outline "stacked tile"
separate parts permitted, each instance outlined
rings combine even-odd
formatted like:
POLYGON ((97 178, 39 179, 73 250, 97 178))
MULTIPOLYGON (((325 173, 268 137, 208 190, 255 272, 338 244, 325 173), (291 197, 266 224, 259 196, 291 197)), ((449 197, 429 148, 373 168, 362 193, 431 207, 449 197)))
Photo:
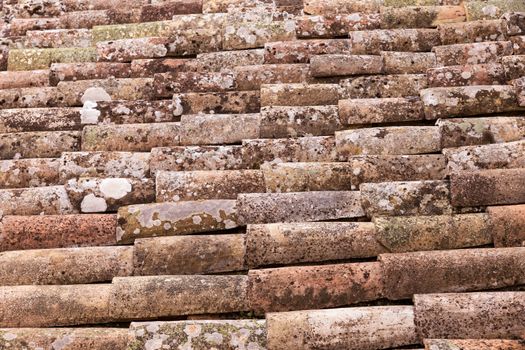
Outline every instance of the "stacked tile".
POLYGON ((396 0, 172 0, 77 1, 69 0, 7 0, 0 7, 0 73, 0 325, 0 348, 129 349, 377 349, 402 348, 455 349, 518 349, 525 334, 523 315, 525 274, 525 172, 525 6, 522 1, 396 0))

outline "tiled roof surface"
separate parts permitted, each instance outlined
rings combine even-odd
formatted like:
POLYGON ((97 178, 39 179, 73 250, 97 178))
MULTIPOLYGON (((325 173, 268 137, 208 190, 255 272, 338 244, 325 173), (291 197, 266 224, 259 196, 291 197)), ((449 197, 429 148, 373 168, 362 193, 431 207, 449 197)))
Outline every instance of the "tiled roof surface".
POLYGON ((0 10, 0 350, 158 350, 162 349, 319 350, 425 349, 430 350, 524 350, 525 341, 525 1, 516 0, 2 0, 0 10))

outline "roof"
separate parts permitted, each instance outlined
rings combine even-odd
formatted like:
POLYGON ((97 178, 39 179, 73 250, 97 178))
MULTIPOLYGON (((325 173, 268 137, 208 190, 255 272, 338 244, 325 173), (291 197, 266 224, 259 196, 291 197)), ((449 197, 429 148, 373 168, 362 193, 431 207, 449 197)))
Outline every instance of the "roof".
POLYGON ((193 349, 284 350, 342 349, 525 350, 525 4, 522 0, 119 0, 0 0, 0 349, 123 350, 193 349))

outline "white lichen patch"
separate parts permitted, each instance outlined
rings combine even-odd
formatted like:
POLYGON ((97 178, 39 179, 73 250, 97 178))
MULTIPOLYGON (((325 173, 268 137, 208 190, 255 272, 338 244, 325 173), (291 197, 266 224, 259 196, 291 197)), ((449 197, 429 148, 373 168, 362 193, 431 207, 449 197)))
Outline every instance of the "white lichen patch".
POLYGON ((93 101, 88 100, 84 102, 83 107, 80 112, 81 118, 81 124, 96 124, 98 123, 98 119, 101 113, 100 111, 96 109, 97 105, 97 103, 93 101))
POLYGON ((91 102, 102 101, 111 101, 112 99, 110 95, 101 87, 91 87, 87 89, 86 89, 84 93, 81 98, 81 102, 84 103, 87 101, 93 101, 91 102))
POLYGON ((97 197, 93 194, 88 194, 88 195, 84 197, 81 203, 81 211, 85 213, 104 212, 105 212, 107 208, 107 204, 105 199, 103 198, 97 197))
POLYGON ((101 180, 99 189, 105 198, 120 199, 124 197, 132 191, 132 185, 129 179, 121 178, 109 178, 101 180))

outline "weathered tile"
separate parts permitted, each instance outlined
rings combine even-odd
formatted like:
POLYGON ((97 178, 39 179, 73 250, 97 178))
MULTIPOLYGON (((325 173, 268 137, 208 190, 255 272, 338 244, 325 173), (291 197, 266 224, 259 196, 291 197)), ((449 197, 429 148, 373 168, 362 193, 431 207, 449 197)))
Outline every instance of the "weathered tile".
MULTIPOLYGON (((96 26, 102 26, 125 23, 135 23, 140 22, 140 11, 136 9, 122 8, 115 9, 85 10, 66 12, 61 15, 59 19, 59 23, 61 27, 70 29, 85 28, 93 28, 96 26)), ((106 40, 112 40, 110 38, 106 40)), ((98 31, 100 34, 100 29, 98 31)))
MULTIPOLYGON (((62 10, 63 6, 61 2, 56 0, 38 1, 24 0, 19 1, 21 2, 14 2, 17 5, 12 9, 16 11, 16 16, 21 18, 40 17, 49 17, 58 16, 62 10)), ((6 5, 12 2, 6 1, 6 5)))
POLYGON ((49 70, 36 70, 32 71, 0 71, 0 89, 9 89, 31 87, 43 87, 49 85, 49 70))
POLYGON ((51 85, 56 86, 59 82, 64 81, 86 80, 101 79, 110 77, 119 78, 130 78, 130 65, 127 63, 101 62, 85 62, 83 63, 52 63, 50 67, 49 80, 51 85))
POLYGON ((55 107, 72 106, 77 102, 68 96, 63 96, 56 87, 30 87, 28 88, 17 88, 0 90, 0 108, 27 108, 50 107, 55 107))
POLYGON ((65 190, 64 186, 49 186, 47 187, 39 187, 12 189, 0 189, 0 213, 2 216, 7 215, 43 215, 66 214, 77 213, 72 205, 65 190))
POLYGON ((518 103, 520 107, 525 107, 525 77, 522 77, 511 81, 511 83, 515 89, 517 94, 518 103))
POLYGON ((0 287, 0 296, 3 301, 0 305, 1 315, 0 323, 1 327, 46 327, 105 323, 109 322, 109 300, 112 287, 110 284, 95 284, 91 285, 74 285, 6 286, 0 287))
POLYGON ((70 200, 74 208, 79 211, 85 213, 106 212, 117 211, 118 207, 133 204, 153 202, 155 199, 155 182, 151 179, 117 178, 90 178, 83 177, 78 179, 71 179, 67 181, 65 187, 70 200))
POLYGON ((342 54, 331 54, 325 55, 313 56, 310 60, 311 72, 313 76, 318 77, 340 76, 349 75, 378 74, 382 73, 383 69, 383 61, 381 56, 377 55, 364 55, 342 54))
POLYGON ((121 79, 110 78, 106 79, 101 79, 74 81, 63 81, 58 83, 57 88, 62 97, 67 101, 73 101, 74 105, 82 105, 87 101, 95 102, 99 101, 120 100, 148 100, 153 99, 154 91, 154 82, 153 78, 137 78, 121 79))
POLYGON ((255 139, 259 137, 260 133, 260 114, 208 114, 186 115, 181 116, 180 145, 199 145, 228 144, 239 143, 244 139, 255 139))
POLYGON ((224 170, 220 171, 189 171, 175 172, 157 171, 156 180, 156 202, 168 202, 209 199, 236 199, 239 193, 250 193, 265 192, 265 180, 261 171, 257 170, 224 170))
POLYGON ((68 248, 27 250, 4 252, 0 253, 0 280, 2 286, 21 285, 85 284, 110 281, 115 276, 127 276, 132 274, 133 247, 85 247, 81 248, 68 248))
POLYGON ((390 98, 352 99, 344 99, 340 100, 338 105, 341 122, 346 125, 353 125, 396 122, 415 121, 424 120, 423 104, 419 98, 415 97, 409 97, 407 98, 390 98))
POLYGON ((523 76, 525 76, 525 55, 515 55, 509 56, 502 57, 501 61, 505 72, 505 76, 507 80, 511 80, 518 79, 523 76))
POLYGON ((337 84, 265 84, 261 86, 260 94, 261 100, 261 106, 317 106, 336 105, 342 96, 341 87, 337 84))
POLYGON ((505 339, 522 337, 523 331, 523 325, 525 321, 523 310, 525 298, 525 292, 478 292, 476 293, 421 294, 414 296, 415 312, 415 322, 420 339, 427 338, 438 338, 443 337, 456 339, 475 338, 488 339, 501 338, 505 339), (487 313, 491 315, 490 319, 486 318, 487 313))
POLYGON ((392 181, 440 180, 445 179, 446 173, 447 159, 442 155, 366 155, 349 157, 348 161, 352 169, 351 178, 352 187, 358 188, 361 183, 392 181))
POLYGON ((407 74, 426 73, 427 70, 436 66, 436 57, 434 53, 430 52, 422 52, 414 53, 382 51, 381 55, 383 59, 383 71, 388 74, 407 74))
POLYGON ((368 217, 385 216, 437 215, 448 214, 452 214, 449 186, 448 182, 439 180, 429 180, 425 181, 408 181, 396 182, 364 183, 360 185, 360 189, 362 196, 362 205, 368 217))
POLYGON ((318 106, 266 106, 261 108, 260 138, 275 138, 296 137, 333 135, 335 131, 343 129, 344 127, 341 122, 338 113, 338 107, 334 105, 322 105, 318 106))
POLYGON ((515 169, 495 169, 454 173, 450 175, 451 201, 452 205, 461 207, 470 206, 510 204, 516 204, 525 203, 525 189, 523 185, 525 178, 525 168, 517 168, 515 169))
MULTIPOLYGON (((397 253, 416 251, 426 251, 456 249, 487 245, 492 243, 492 227, 489 218, 485 213, 479 214, 443 215, 421 216, 407 216, 377 217, 373 220, 376 231, 376 239, 388 252, 397 253)), ((384 293, 396 293, 387 289, 384 293)))
POLYGON ((414 311, 412 306, 369 306, 364 307, 284 312, 280 313, 269 313, 266 317, 267 322, 268 344, 268 349, 300 349, 337 348, 353 350, 365 350, 382 349, 419 343, 414 322, 414 311))
POLYGON ((522 281, 525 267, 522 263, 525 252, 525 247, 520 248, 505 248, 471 249, 401 253, 380 255, 378 260, 381 264, 383 275, 385 297, 392 300, 409 299, 415 294, 474 291, 478 290, 493 289, 516 286, 523 283, 522 281))
POLYGON ((442 46, 433 46, 432 51, 436 54, 437 64, 440 66, 468 65, 474 64, 498 63, 502 55, 503 56, 512 55, 513 51, 513 47, 511 41, 491 41, 489 42, 472 43, 462 44, 457 44, 442 46))
POLYGON ((381 298, 383 288, 381 270, 381 265, 375 261, 370 263, 338 264, 330 265, 288 267, 250 270, 248 274, 248 296, 252 310, 259 315, 268 312, 298 310, 344 306, 381 298))
POLYGON ((382 51, 397 51, 420 52, 430 51, 435 46, 440 45, 439 32, 435 29, 384 29, 382 30, 360 31, 355 31, 350 33, 350 37, 352 44, 352 50, 354 54, 378 54, 382 51))
POLYGON ((78 151, 80 147, 80 132, 76 131, 44 131, 42 132, 25 132, 4 134, 0 134, 0 159, 36 158, 47 158, 60 157, 62 152, 78 151), (26 145, 32 145, 28 148, 26 145))
POLYGON ((225 26, 223 33, 223 50, 236 50, 263 47, 266 42, 282 41, 286 41, 295 39, 295 22, 292 20, 286 20, 284 21, 277 21, 268 23, 260 22, 250 22, 235 24, 229 24, 225 26))
POLYGON ((193 14, 202 13, 202 0, 179 0, 175 1, 163 2, 149 4, 141 7, 140 22, 146 22, 166 20, 170 20, 174 15, 193 14))
POLYGON ((234 70, 238 90, 259 90, 263 84, 302 83, 312 82, 312 78, 310 74, 310 65, 306 64, 264 64, 262 65, 252 65, 235 67, 234 70))
POLYGON ((425 74, 398 74, 396 75, 376 75, 355 77, 341 80, 341 85, 343 89, 343 94, 348 98, 387 98, 413 96, 418 96, 420 90, 427 88, 427 78, 425 74))
POLYGON ((117 152, 95 151, 93 152, 63 152, 60 159, 60 165, 59 169, 60 175, 60 179, 63 183, 72 178, 85 177, 99 177, 104 178, 119 177, 143 179, 150 176, 150 153, 117 152))
POLYGON ((475 86, 427 88, 419 92, 424 106, 426 119, 431 120, 442 118, 448 118, 456 116, 469 116, 483 114, 507 112, 522 110, 519 106, 515 89, 511 86, 507 85, 479 85, 475 86))
POLYGON ((139 239, 135 240, 133 257, 134 275, 173 275, 218 273, 240 271, 244 270, 245 248, 245 239, 243 234, 227 234, 225 235, 204 235, 161 237, 139 239))
POLYGON ((466 16, 464 5, 458 6, 417 6, 395 7, 388 7, 390 6, 381 7, 381 28, 385 29, 400 28, 430 28, 435 27, 439 24, 444 23, 465 22, 466 16))
POLYGON ((305 163, 297 162, 292 163, 279 163, 275 164, 267 163, 262 165, 261 169, 264 176, 264 181, 267 192, 293 192, 316 191, 338 191, 351 190, 352 188, 350 179, 352 171, 350 164, 330 162, 323 163, 309 162, 305 163))
POLYGON ((69 47, 86 48, 91 47, 91 32, 87 29, 54 29, 50 30, 27 31, 22 43, 23 48, 65 48, 69 47))
POLYGON ((95 105, 85 106, 84 111, 89 108, 97 110, 100 114, 96 116, 98 124, 125 124, 148 123, 171 122, 179 121, 180 119, 176 112, 172 100, 157 100, 153 101, 141 100, 115 100, 113 101, 97 101, 95 105))
POLYGON ((27 159, 5 160, 0 160, 0 188, 14 188, 39 187, 57 185, 60 183, 59 178, 59 159, 51 158, 42 158, 38 159, 27 159))
POLYGON ((81 11, 92 10, 115 9, 119 9, 123 7, 130 9, 139 8, 149 2, 146 0, 109 0, 111 1, 103 0, 60 0, 63 4, 66 11, 81 11))
POLYGON ((463 350, 491 350, 518 349, 522 346, 521 341, 517 340, 488 339, 478 340, 466 339, 468 340, 457 339, 459 340, 431 339, 424 339, 425 346, 429 348, 435 348, 445 350, 451 350, 455 348, 460 348, 463 350))
POLYGON ((130 62, 135 59, 156 58, 167 56, 168 51, 167 47, 168 43, 168 39, 159 37, 148 37, 144 38, 124 39, 110 41, 104 41, 96 43, 97 57, 97 61, 130 62))
POLYGON ((158 36, 162 36, 169 31, 169 26, 172 21, 162 21, 138 23, 132 23, 135 21, 127 21, 127 24, 99 25, 93 26, 92 33, 93 42, 105 41, 136 38, 158 36))
POLYGON ((8 70, 19 71, 41 69, 48 69, 52 63, 92 62, 96 60, 96 50, 93 48, 45 48, 41 49, 19 49, 9 50, 8 70))
POLYGON ((514 205, 510 206, 500 206, 488 207, 487 210, 488 216, 490 220, 494 244, 497 247, 525 246, 525 205, 514 205))
POLYGON ((118 215, 119 225, 117 229, 117 241, 120 243, 129 243, 138 238, 157 236, 179 235, 230 229, 238 226, 236 200, 204 200, 202 201, 189 201, 146 204, 141 204, 124 207, 119 208, 118 215))
POLYGON ((270 193, 239 194, 237 201, 239 221, 244 224, 287 222, 318 221, 335 219, 359 217, 364 216, 360 201, 360 195, 359 191, 312 191, 308 192, 270 193), (293 207, 293 211, 289 210, 293 207))
POLYGON ((300 38, 322 38, 343 37, 347 37, 351 31, 357 31, 379 29, 380 25, 380 13, 352 13, 350 14, 340 14, 336 15, 330 14, 326 14, 310 16, 304 16, 296 17, 296 35, 300 38))
POLYGON ((196 28, 175 30, 168 33, 169 42, 167 46, 169 56, 190 56, 203 53, 218 51, 223 50, 223 38, 220 29, 212 28, 200 28, 196 28))
POLYGON ((460 5, 462 2, 462 0, 384 0, 383 3, 384 6, 396 7, 413 6, 428 6, 449 5, 460 5))
POLYGON ((427 71, 428 87, 449 87, 458 86, 481 85, 504 85, 507 81, 504 66, 498 63, 488 63, 484 64, 475 64, 448 66, 429 69, 427 71))
POLYGON ((14 18, 11 22, 10 28, 10 32, 12 36, 24 36, 28 30, 47 30, 51 29, 60 28, 60 18, 37 18, 14 18))
POLYGON ((179 145, 180 129, 180 123, 154 123, 150 124, 133 124, 85 126, 82 133, 82 151, 119 151, 146 152, 155 147, 163 147, 179 145))
POLYGON ((150 163, 152 176, 159 170, 178 171, 216 170, 235 170, 248 168, 245 164, 242 152, 242 146, 236 145, 227 145, 225 146, 191 146, 167 147, 153 148, 151 152, 151 159, 150 163))
POLYGON ((223 70, 232 69, 237 66, 264 64, 264 49, 249 49, 247 50, 243 50, 225 51, 205 53, 198 54, 196 59, 192 61, 197 67, 199 69, 217 72, 223 70))
MULTIPOLYGON (((470 118, 461 118, 441 119, 435 124, 440 127, 441 135, 442 148, 469 146, 517 141, 525 138, 525 118, 521 116, 511 117, 513 116, 491 116, 493 117, 470 118)), ((495 146, 494 151, 498 150, 498 146, 495 146)), ((483 156, 490 156, 488 153, 483 156)), ((483 148, 488 150, 491 148, 483 148)), ((475 151, 475 148, 470 149, 475 151)))
POLYGON ((250 168, 257 168, 264 163, 269 162, 326 162, 335 161, 336 156, 335 151, 335 142, 334 137, 322 136, 316 137, 285 138, 279 139, 265 139, 243 140, 242 149, 242 157, 244 165, 250 168))
POLYGON ((210 349, 219 345, 229 346, 236 343, 235 347, 240 349, 244 348, 248 349, 251 347, 255 350, 265 349, 267 341, 266 338, 266 324, 265 320, 246 319, 238 320, 173 321, 153 322, 132 322, 130 328, 133 338, 130 345, 137 348, 144 348, 145 344, 158 343, 162 346, 173 346, 177 347, 188 345, 192 348, 197 348, 210 349))
POLYGON ((188 275, 186 276, 159 276, 137 277, 118 277, 113 280, 110 301, 110 313, 113 319, 127 320, 146 319, 184 315, 238 312, 247 310, 246 289, 248 277, 240 275, 201 276, 197 275, 188 275))
POLYGON ((246 233, 246 262, 249 268, 272 265, 282 265, 298 263, 331 261, 374 257, 386 251, 376 239, 376 232, 373 224, 365 222, 360 223, 348 222, 307 222, 303 223, 283 223, 248 225, 246 233))
POLYGON ((227 13, 231 12, 235 10, 243 11, 248 11, 260 8, 261 7, 269 8, 273 9, 272 5, 273 5, 270 1, 260 0, 203 0, 203 13, 227 13))
POLYGON ((185 71, 189 71, 193 70, 190 64, 192 60, 184 58, 151 58, 149 59, 132 59, 130 66, 130 77, 151 77, 158 73, 174 72, 185 71))
POLYGON ((502 19, 504 19, 506 23, 506 28, 508 35, 525 35, 525 12, 510 12, 503 14, 502 19))
POLYGON ((525 146, 522 141, 484 145, 469 146, 454 148, 444 149, 443 153, 447 158, 447 173, 452 174, 464 171, 471 171, 491 169, 505 169, 520 168, 524 166, 525 162, 523 155, 523 149, 525 146))
POLYGON ((348 1, 334 0, 306 0, 304 3, 304 13, 312 15, 339 14, 351 14, 357 12, 371 13, 379 11, 382 1, 378 0, 366 1, 368 0, 352 0, 348 1))
POLYGON ((467 14, 467 20, 469 21, 481 19, 493 19, 498 18, 506 12, 514 12, 525 11, 525 5, 522 1, 518 0, 478 0, 474 1, 468 1, 465 5, 466 10, 467 14))
POLYGON ((525 55, 525 35, 521 35, 523 36, 514 36, 510 38, 510 40, 512 44, 512 51, 514 55, 525 55))
POLYGON ((32 108, 30 109, 0 109, 0 133, 11 133, 33 131, 55 131, 77 130, 81 128, 81 116, 80 109, 76 108, 32 108))
POLYGON ((42 249, 49 248, 94 246, 107 245, 114 245, 116 242, 115 234, 117 225, 116 215, 110 214, 81 214, 65 215, 30 215, 24 216, 20 215, 12 216, 8 215, 3 217, 2 222, 0 250, 42 249))
POLYGON ((16 329, 12 328, 0 329, 0 334, 1 338, 0 345, 8 349, 13 347, 13 349, 26 347, 30 343, 36 348, 46 349, 51 348, 58 343, 67 342, 67 348, 73 350, 79 350, 88 348, 92 350, 117 349, 123 349, 127 346, 129 337, 129 330, 122 328, 98 328, 90 327, 80 328, 20 328, 16 329))
POLYGON ((233 73, 228 71, 220 72, 173 72, 159 73, 155 74, 153 84, 155 87, 155 92, 157 97, 171 98, 174 93, 201 92, 201 93, 220 92, 232 91, 237 89, 236 79, 233 73))
POLYGON ((233 91, 229 92, 223 92, 183 93, 181 94, 177 93, 173 94, 174 111, 175 115, 206 113, 255 113, 259 112, 260 106, 260 95, 259 91, 233 91))
POLYGON ((340 160, 347 160, 349 156, 360 155, 406 155, 428 153, 433 153, 441 150, 440 137, 440 132, 438 127, 430 126, 402 126, 400 127, 379 127, 339 131, 335 133, 337 155, 340 160))
POLYGON ((331 54, 351 54, 350 39, 315 39, 313 40, 301 40, 289 41, 269 42, 264 45, 264 63, 276 64, 281 63, 308 63, 311 57, 316 55, 331 54))
POLYGON ((504 21, 499 19, 494 20, 485 20, 469 21, 461 23, 447 23, 438 25, 438 32, 439 30, 442 45, 447 45, 478 42, 507 40, 507 32, 504 21))

